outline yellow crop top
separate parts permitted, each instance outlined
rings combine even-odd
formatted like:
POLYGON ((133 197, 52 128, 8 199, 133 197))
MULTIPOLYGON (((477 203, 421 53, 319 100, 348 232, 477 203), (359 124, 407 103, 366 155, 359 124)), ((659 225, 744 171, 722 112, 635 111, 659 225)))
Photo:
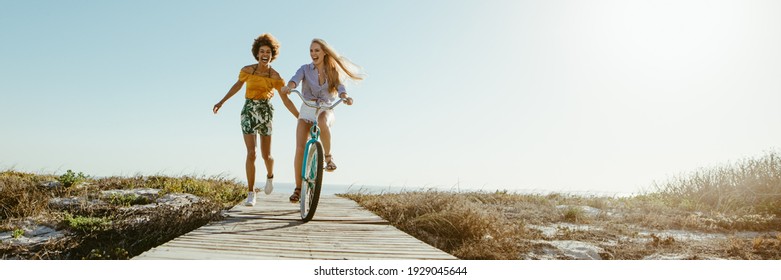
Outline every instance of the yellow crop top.
POLYGON ((284 79, 277 79, 259 76, 241 71, 240 70, 239 80, 246 83, 246 93, 245 97, 248 99, 259 100, 266 100, 273 97, 273 89, 280 91, 284 84, 284 79))

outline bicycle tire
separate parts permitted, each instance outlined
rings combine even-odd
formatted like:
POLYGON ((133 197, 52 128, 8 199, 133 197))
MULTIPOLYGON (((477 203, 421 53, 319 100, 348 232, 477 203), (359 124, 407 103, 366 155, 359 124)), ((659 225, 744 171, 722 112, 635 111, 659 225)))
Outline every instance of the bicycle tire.
POLYGON ((308 222, 314 217, 318 204, 322 185, 323 167, 323 150, 321 142, 315 142, 309 146, 309 152, 304 164, 306 165, 303 172, 305 173, 302 179, 302 197, 300 201, 301 217, 304 222, 308 222))

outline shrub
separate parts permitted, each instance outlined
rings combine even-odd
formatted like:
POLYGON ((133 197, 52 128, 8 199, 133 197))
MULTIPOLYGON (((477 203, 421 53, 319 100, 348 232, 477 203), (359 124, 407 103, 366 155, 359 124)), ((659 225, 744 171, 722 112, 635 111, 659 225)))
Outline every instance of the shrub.
POLYGON ((88 176, 81 172, 76 173, 71 170, 67 170, 65 174, 61 175, 58 179, 58 181, 64 185, 66 187, 70 187, 73 185, 85 180, 89 178, 88 176))
POLYGON ((112 223, 111 219, 106 217, 97 217, 73 216, 66 213, 65 220, 70 228, 79 231, 84 232, 88 232, 99 231, 109 229, 112 223))
POLYGON ((16 239, 21 238, 24 234, 24 230, 20 229, 17 229, 12 232, 12 237, 16 239))

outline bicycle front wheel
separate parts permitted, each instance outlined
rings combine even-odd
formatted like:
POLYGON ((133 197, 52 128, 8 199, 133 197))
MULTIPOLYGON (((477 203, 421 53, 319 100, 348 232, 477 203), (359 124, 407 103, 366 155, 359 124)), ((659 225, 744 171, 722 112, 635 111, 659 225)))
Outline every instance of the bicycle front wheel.
POLYGON ((313 142, 309 147, 307 158, 304 159, 304 163, 302 183, 302 196, 300 200, 301 217, 304 222, 308 222, 313 218, 318 205, 322 182, 323 168, 323 150, 321 142, 313 142))

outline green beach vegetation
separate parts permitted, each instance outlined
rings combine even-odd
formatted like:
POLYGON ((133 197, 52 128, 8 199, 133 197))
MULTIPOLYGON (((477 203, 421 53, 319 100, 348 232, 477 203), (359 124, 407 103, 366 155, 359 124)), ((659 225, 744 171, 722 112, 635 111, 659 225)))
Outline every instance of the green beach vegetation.
POLYGON ((0 173, 0 232, 11 231, 14 238, 19 239, 27 232, 32 232, 44 227, 66 233, 63 238, 27 246, 20 246, 7 242, 0 243, 0 259, 127 259, 221 217, 221 211, 238 203, 243 197, 243 184, 233 180, 220 177, 186 176, 177 177, 159 176, 112 177, 96 178, 69 170, 60 176, 34 174, 7 170, 0 173), (156 207, 137 207, 178 198, 167 194, 190 194, 198 197, 177 196, 189 202, 186 207, 161 203, 156 207), (129 190, 151 190, 140 195, 129 190))

